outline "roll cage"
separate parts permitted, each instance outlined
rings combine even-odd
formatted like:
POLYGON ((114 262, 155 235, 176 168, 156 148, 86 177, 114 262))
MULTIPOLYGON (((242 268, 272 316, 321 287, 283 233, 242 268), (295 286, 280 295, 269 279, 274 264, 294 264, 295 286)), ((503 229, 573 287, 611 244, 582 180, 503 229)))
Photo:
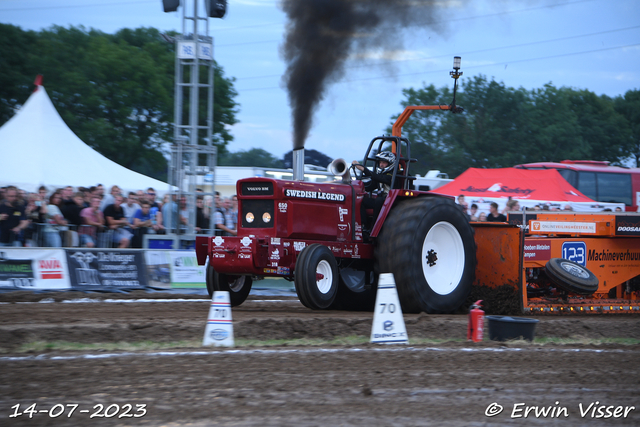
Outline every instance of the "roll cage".
POLYGON ((398 160, 395 164, 393 169, 391 187, 393 189, 413 189, 413 182, 416 178, 409 175, 410 164, 417 162, 417 159, 411 158, 410 153, 410 143, 408 139, 404 137, 385 135, 373 138, 369 145, 362 163, 366 168, 370 166, 370 169, 375 170, 378 160, 375 155, 383 150, 385 144, 391 143, 398 160))

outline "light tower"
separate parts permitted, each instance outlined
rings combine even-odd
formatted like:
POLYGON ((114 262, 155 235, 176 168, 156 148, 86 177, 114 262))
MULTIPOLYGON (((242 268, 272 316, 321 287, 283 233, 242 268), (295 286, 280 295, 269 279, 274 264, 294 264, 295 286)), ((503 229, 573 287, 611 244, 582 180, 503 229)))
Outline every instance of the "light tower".
MULTIPOLYGON (((178 189, 171 192, 171 197, 176 199, 177 209, 168 209, 167 220, 172 232, 183 235, 178 239, 182 242, 194 241, 196 216, 196 189, 200 184, 205 191, 202 195, 213 195, 215 190, 214 181, 217 149, 213 142, 213 109, 214 79, 213 38, 209 34, 209 18, 222 18, 226 12, 227 0, 204 0, 204 10, 199 10, 198 6, 199 0, 162 0, 164 12, 176 12, 181 5, 182 19, 182 32, 174 40, 176 50, 175 67, 174 126, 174 135, 168 173, 169 184, 178 189), (180 200, 182 196, 187 199, 188 225, 180 225, 180 200), (204 186, 206 177, 210 179, 211 185, 204 186), (198 176, 202 176, 202 183, 198 183, 198 176), (206 113, 200 113, 206 106, 206 113)), ((210 229, 209 234, 213 234, 214 224, 210 229)))

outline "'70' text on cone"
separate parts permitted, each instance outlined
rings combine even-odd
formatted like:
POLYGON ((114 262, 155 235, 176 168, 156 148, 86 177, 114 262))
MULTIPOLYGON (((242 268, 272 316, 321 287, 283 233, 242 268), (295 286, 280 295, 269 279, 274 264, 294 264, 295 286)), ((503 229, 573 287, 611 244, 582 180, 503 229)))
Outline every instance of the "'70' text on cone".
POLYGON ((389 273, 382 273, 379 277, 373 323, 370 342, 375 343, 398 344, 408 344, 408 338, 393 274, 389 273))
POLYGON ((211 345, 218 346, 234 347, 234 340, 229 291, 215 291, 213 294, 203 341, 203 346, 211 345))

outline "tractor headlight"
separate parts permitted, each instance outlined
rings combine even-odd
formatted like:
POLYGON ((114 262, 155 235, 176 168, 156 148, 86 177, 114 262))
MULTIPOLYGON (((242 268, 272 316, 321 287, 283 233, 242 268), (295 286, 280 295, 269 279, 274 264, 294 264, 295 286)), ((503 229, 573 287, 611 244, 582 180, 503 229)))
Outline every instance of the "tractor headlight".
POLYGON ((242 209, 239 220, 241 217, 242 227, 247 228, 274 228, 276 219, 274 210, 275 204, 274 199, 247 199, 242 201, 241 209, 242 209))

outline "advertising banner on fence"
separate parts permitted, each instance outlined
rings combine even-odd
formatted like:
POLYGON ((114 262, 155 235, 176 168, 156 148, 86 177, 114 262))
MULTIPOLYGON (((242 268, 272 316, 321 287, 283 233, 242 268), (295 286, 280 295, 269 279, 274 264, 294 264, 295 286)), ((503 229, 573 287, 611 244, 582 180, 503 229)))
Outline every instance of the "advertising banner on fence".
POLYGON ((3 247, 0 251, 0 289, 33 290, 39 289, 58 290, 65 290, 71 288, 66 258, 62 249, 13 248, 3 247))
POLYGON ((149 286, 161 288, 206 288, 205 267, 197 264, 196 253, 192 250, 170 251, 157 251, 147 250, 145 253, 147 268, 147 274, 149 281, 149 286))
POLYGON ((91 289, 101 288, 138 289, 147 287, 146 272, 144 266, 143 252, 138 250, 78 249, 65 249, 72 288, 91 289))
POLYGON ((194 250, 188 251, 169 251, 171 263, 172 286, 179 288, 201 288, 206 286, 205 266, 198 266, 196 255, 194 250))
POLYGON ((145 255, 147 270, 148 285, 153 287, 167 289, 171 289, 171 262, 168 251, 164 250, 146 250, 145 255))

